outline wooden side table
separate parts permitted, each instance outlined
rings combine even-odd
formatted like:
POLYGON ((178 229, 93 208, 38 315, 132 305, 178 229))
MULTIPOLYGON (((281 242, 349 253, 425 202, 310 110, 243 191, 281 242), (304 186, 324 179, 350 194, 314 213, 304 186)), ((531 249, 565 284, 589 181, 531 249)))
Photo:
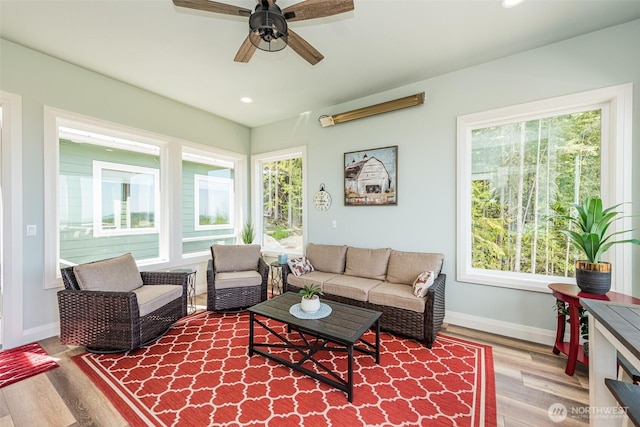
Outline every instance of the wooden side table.
POLYGON ((554 297, 559 301, 568 305, 570 332, 570 338, 568 343, 564 341, 566 318, 564 314, 558 314, 556 338, 553 353, 557 354, 561 353, 566 354, 568 358, 565 373, 571 376, 574 374, 577 361, 585 365, 589 365, 589 357, 584 354, 583 346, 579 344, 580 338, 580 328, 579 309, 583 307, 580 303, 580 298, 613 302, 624 304, 640 304, 640 299, 630 296, 612 291, 609 292, 604 295, 600 295, 583 292, 577 285, 561 283, 554 283, 547 285, 551 290, 554 297))

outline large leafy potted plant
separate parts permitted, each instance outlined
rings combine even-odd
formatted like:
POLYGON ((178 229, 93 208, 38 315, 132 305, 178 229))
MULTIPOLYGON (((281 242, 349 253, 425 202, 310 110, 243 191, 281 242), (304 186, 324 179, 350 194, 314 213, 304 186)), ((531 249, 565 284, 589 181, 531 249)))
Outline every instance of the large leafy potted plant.
POLYGON ((607 262, 602 262, 601 257, 609 248, 615 244, 627 243, 640 244, 640 240, 636 239, 614 240, 614 236, 626 233, 632 230, 619 231, 607 234, 608 229, 614 221, 624 218, 622 212, 616 211, 620 204, 604 209, 601 197, 589 197, 581 204, 573 204, 575 215, 558 215, 558 218, 568 220, 573 227, 559 230, 569 238, 573 245, 585 255, 586 259, 576 261, 576 281, 581 290, 595 294, 606 294, 611 288, 611 264, 607 262))

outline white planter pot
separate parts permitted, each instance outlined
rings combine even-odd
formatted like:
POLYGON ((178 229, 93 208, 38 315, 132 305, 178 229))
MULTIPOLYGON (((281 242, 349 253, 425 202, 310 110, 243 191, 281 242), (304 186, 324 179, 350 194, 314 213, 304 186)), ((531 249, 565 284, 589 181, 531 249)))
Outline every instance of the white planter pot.
POLYGON ((301 307, 302 311, 310 313, 314 313, 320 309, 320 300, 318 296, 314 296, 312 299, 308 299, 304 297, 301 300, 301 307))

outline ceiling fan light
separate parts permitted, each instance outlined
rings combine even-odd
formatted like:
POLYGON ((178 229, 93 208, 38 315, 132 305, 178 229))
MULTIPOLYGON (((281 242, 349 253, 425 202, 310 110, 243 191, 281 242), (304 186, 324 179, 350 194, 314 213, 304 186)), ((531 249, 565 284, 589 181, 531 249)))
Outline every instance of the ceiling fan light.
POLYGON ((288 30, 287 24, 278 7, 274 5, 272 8, 277 8, 276 14, 269 9, 258 5, 255 12, 250 16, 249 20, 250 32, 258 37, 251 37, 251 42, 259 49, 272 52, 282 50, 287 46, 288 30))

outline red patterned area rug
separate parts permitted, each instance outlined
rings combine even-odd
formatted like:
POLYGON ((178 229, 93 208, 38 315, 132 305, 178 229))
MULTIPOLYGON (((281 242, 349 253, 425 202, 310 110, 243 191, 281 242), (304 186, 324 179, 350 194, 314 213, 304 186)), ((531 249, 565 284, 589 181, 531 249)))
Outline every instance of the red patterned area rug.
MULTIPOLYGON (((222 315, 206 312, 187 317, 173 327, 167 334, 151 345, 123 354, 98 355, 85 353, 74 357, 76 363, 104 393, 132 426, 158 425, 163 426, 350 426, 496 426, 496 403, 494 374, 491 347, 446 336, 440 334, 431 351, 413 340, 401 339, 386 333, 381 333, 381 360, 378 366, 372 356, 356 353, 354 367, 354 400, 350 404, 345 393, 258 355, 248 358, 249 317, 247 313, 222 315)), ((345 355, 327 355, 324 361, 339 371, 346 372, 345 355)), ((286 335, 284 327, 274 322, 268 325, 286 335)), ((261 340, 270 339, 266 332, 255 329, 261 340)), ((298 353, 282 350, 292 360, 299 357, 298 353)))
POLYGON ((37 343, 32 343, 8 350, 0 351, 0 388, 54 368, 59 367, 55 359, 48 355, 44 349, 37 343))

